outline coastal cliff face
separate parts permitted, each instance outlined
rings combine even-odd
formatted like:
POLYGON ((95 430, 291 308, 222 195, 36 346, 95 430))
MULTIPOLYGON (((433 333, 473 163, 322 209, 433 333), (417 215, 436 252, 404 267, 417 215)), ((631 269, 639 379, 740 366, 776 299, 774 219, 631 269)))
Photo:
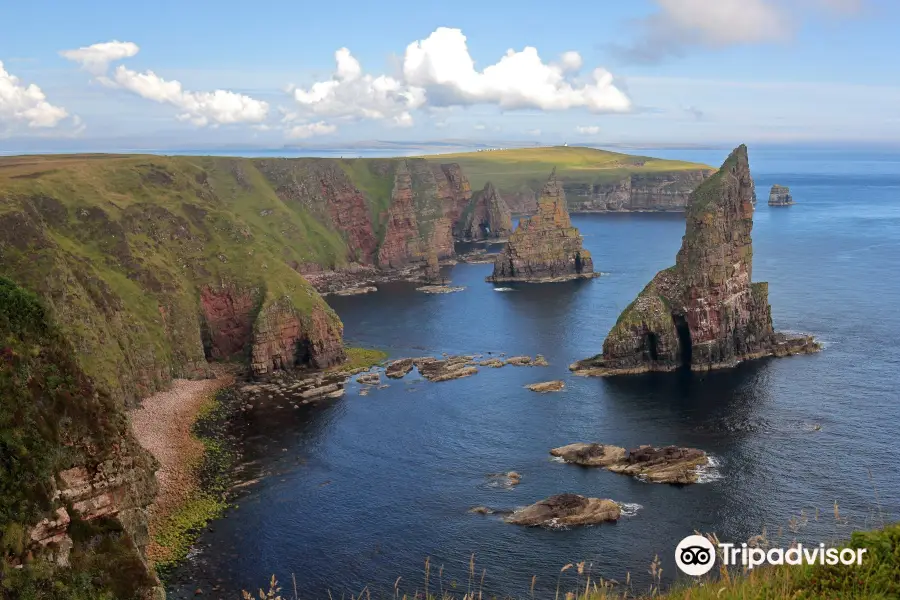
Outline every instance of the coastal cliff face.
POLYGON ((591 277, 595 276, 590 252, 583 248, 581 234, 572 225, 566 206, 565 194, 554 169, 542 191, 538 204, 538 212, 533 216, 522 220, 514 233, 510 235, 507 246, 495 261, 493 275, 487 279, 494 282, 519 281, 539 282, 591 277))
POLYGON ((692 192, 711 174, 706 171, 678 171, 648 174, 639 174, 631 175, 619 181, 607 184, 583 185, 573 184, 566 187, 569 200, 568 205, 570 211, 575 212, 646 211, 684 211, 692 192))
POLYGON ((478 240, 503 238, 512 233, 513 229, 510 210, 492 183, 488 182, 482 191, 475 193, 463 213, 458 223, 457 232, 459 238, 470 240, 478 240))
POLYGON ((777 185, 778 184, 772 186, 769 197, 768 204, 770 206, 788 206, 794 204, 794 201, 789 188, 785 186, 777 185))
POLYGON ((468 180, 457 165, 437 165, 421 159, 399 160, 396 169, 383 242, 378 254, 378 266, 387 269, 396 269, 412 264, 425 265, 429 253, 434 252, 440 259, 454 255, 453 230, 472 195, 468 180))
POLYGON ((767 283, 752 283, 752 248, 753 186, 745 145, 731 153, 717 174, 707 180, 692 195, 686 219, 686 233, 674 267, 659 272, 620 317, 604 342, 602 354, 575 364, 573 370, 588 375, 607 375, 653 371, 668 371, 683 367, 700 370, 732 366, 743 360, 765 356, 815 352, 820 346, 809 336, 791 337, 773 330, 767 283))

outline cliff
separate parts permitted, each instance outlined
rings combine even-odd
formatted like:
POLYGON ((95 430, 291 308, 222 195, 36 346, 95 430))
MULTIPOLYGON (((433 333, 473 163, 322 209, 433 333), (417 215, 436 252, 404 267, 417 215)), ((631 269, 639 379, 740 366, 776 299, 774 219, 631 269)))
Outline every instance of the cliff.
POLYGON ((582 374, 607 375, 653 371, 670 371, 682 367, 700 370, 732 366, 743 360, 767 356, 781 356, 819 351, 819 345, 809 336, 790 336, 774 332, 766 283, 752 283, 752 247, 753 187, 746 147, 742 145, 732 153, 717 173, 708 179, 692 194, 686 219, 686 232, 674 266, 658 273, 620 317, 604 341, 602 354, 572 365, 572 369, 582 374))
POLYGON ((769 206, 788 206, 795 203, 788 187, 779 185, 773 185, 770 192, 768 203, 769 206))
POLYGON ((431 161, 453 161, 463 169, 474 187, 478 188, 491 181, 513 214, 533 214, 537 209, 537 200, 543 185, 546 172, 554 165, 567 194, 569 212, 642 211, 683 211, 690 193, 716 169, 702 164, 630 155, 591 148, 572 146, 557 146, 485 151, 435 156, 431 161))
POLYGON ((540 195, 537 214, 522 220, 514 233, 510 235, 507 246, 495 261, 493 274, 486 280, 496 282, 524 281, 536 282, 595 277, 590 252, 583 248, 581 234, 572 225, 566 206, 565 193, 553 170, 540 195))
POLYGON ((507 237, 513 230, 511 215, 511 211, 494 186, 488 181, 482 191, 475 193, 463 213, 458 223, 457 236, 463 239, 474 240, 494 239, 507 237))
POLYGON ((25 592, 52 588, 60 597, 88 597, 145 598, 159 585, 142 556, 148 540, 146 510, 155 495, 154 461, 133 439, 122 405, 102 389, 96 388, 77 363, 75 350, 57 328, 39 298, 4 278, 0 278, 0 403, 0 462, 3 470, 0 479, 0 586, 14 597, 34 597, 25 592))
POLYGON ((601 184, 573 184, 566 186, 569 197, 569 210, 575 212, 684 211, 691 193, 708 177, 709 173, 702 170, 686 170, 651 174, 641 174, 629 175, 616 182, 601 184))

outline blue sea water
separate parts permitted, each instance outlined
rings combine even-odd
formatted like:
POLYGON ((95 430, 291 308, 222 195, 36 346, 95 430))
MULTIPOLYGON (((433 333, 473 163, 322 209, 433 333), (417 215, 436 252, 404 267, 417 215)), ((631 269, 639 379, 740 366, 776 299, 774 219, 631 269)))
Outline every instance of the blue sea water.
MULTIPOLYGON (((366 586, 376 597, 391 596, 398 576, 401 592, 423 591, 425 558, 430 556, 432 592, 438 585, 437 569, 443 564, 442 586, 458 593, 465 590, 472 553, 487 594, 527 596, 534 575, 538 594, 552 595, 563 564, 586 559, 595 575, 624 581, 629 572, 639 592, 647 588, 649 563, 659 554, 666 583, 675 579, 674 548, 679 540, 694 531, 715 532, 722 541, 742 542, 765 529, 770 538, 824 541, 845 537, 852 529, 900 519, 900 469, 896 460, 900 419, 900 280, 900 152, 749 148, 760 201, 755 213, 753 279, 768 282, 775 328, 813 333, 826 344, 818 355, 756 361, 706 375, 675 373, 603 379, 576 378, 566 368, 575 360, 597 353, 617 316, 658 270, 673 264, 685 227, 681 214, 573 215, 602 278, 564 284, 511 286, 513 291, 499 292, 483 280, 492 266, 460 264, 446 270, 454 285, 467 286, 461 293, 432 296, 416 292, 413 284, 390 283, 371 295, 328 299, 343 320, 348 342, 385 349, 394 357, 447 353, 544 354, 550 367, 487 369, 468 379, 433 384, 420 380, 415 373, 363 398, 352 383, 344 399, 307 409, 255 411, 247 415, 247 458, 268 475, 202 537, 190 562, 172 575, 170 597, 188 597, 197 586, 227 599, 264 584, 273 573, 289 588, 292 573, 303 598, 359 594, 366 586), (702 484, 682 488, 650 484, 600 470, 589 470, 550 461, 549 448, 577 441, 596 441, 631 447, 643 443, 694 446, 710 452, 718 464, 702 484), (628 504, 634 514, 616 524, 572 530, 524 529, 466 511, 478 505, 512 509, 563 491, 608 498, 628 504), (777 208, 765 205, 770 185, 790 185, 797 205, 777 208), (525 384, 559 378, 567 381, 564 393, 539 395, 522 388, 525 384), (521 473, 523 482, 510 490, 491 486, 487 474, 511 470, 521 473)), ((727 150, 652 150, 653 155, 720 164, 727 150)), ((574 582, 570 569, 563 577, 563 587, 574 582)))

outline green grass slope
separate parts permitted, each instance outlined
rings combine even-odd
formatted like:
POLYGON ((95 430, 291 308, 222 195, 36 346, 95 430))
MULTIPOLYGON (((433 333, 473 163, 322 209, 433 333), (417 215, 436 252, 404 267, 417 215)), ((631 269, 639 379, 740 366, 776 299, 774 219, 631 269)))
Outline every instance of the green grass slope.
POLYGON ((330 267, 346 263, 347 246, 341 235, 301 203, 282 201, 251 160, 229 158, 87 155, 44 157, 13 157, 0 159, 0 273, 41 296, 73 347, 80 366, 103 388, 119 398, 133 401, 166 385, 171 377, 190 375, 204 363, 204 352, 200 331, 200 288, 228 286, 252 290, 262 306, 286 299, 301 315, 319 307, 337 324, 337 317, 291 265, 314 263, 330 267))
POLYGON ((469 178, 473 189, 481 189, 488 180, 503 192, 514 193, 522 188, 539 189, 546 180, 547 174, 555 167, 559 178, 565 185, 582 184, 606 184, 619 181, 630 175, 702 170, 715 171, 712 167, 697 163, 652 158, 577 146, 553 146, 437 155, 424 158, 436 161, 458 163, 469 178))

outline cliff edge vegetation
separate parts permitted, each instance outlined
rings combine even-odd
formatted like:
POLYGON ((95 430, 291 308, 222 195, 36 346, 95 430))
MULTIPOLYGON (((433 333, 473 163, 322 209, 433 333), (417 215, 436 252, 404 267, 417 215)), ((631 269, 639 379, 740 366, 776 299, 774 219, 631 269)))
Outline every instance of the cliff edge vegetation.
POLYGON ((554 168, 566 191, 569 211, 577 212, 684 210, 690 193, 707 177, 716 170, 704 164, 631 155, 585 147, 571 146, 509 149, 438 155, 424 158, 430 161, 451 162, 460 165, 474 189, 479 189, 489 181, 493 183, 512 211, 518 215, 537 211, 537 199, 546 180, 546 174, 554 168))

